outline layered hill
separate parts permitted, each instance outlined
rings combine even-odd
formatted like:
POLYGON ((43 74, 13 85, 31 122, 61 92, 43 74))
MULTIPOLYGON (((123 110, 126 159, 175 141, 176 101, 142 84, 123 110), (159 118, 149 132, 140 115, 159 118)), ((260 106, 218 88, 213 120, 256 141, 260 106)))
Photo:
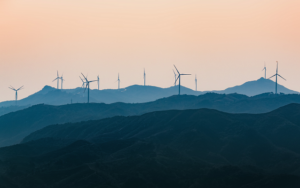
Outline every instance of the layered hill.
MULTIPOLYGON (((153 101, 161 98, 168 97, 178 94, 178 87, 174 86, 169 88, 162 88, 151 86, 146 86, 134 85, 126 88, 118 89, 94 90, 90 90, 90 102, 99 103, 107 103, 107 104, 119 102, 130 103, 141 103, 153 101)), ((53 88, 49 86, 45 86, 42 90, 28 97, 18 101, 18 105, 21 106, 41 104, 57 105, 61 105, 73 103, 87 103, 87 92, 84 92, 84 88, 66 89, 62 90, 53 88)), ((194 91, 188 88, 181 86, 181 94, 196 95, 204 94, 202 92, 194 91)), ((6 101, 0 103, 0 107, 14 106, 16 104, 15 101, 6 101)))
POLYGON ((16 106, 12 106, 0 107, 0 116, 7 114, 11 112, 15 112, 29 107, 32 105, 22 106, 14 105, 16 106))
MULTIPOLYGON (((108 118, 104 119, 59 125, 54 125, 48 126, 29 135, 23 141, 25 142, 37 140, 43 138, 53 138, 75 140, 86 140, 92 142, 105 142, 115 140, 129 139, 136 138, 154 142, 158 142, 180 151, 184 150, 190 154, 197 156, 206 161, 216 163, 217 160, 219 164, 227 163, 236 164, 240 163, 239 158, 246 154, 244 150, 253 149, 253 159, 248 155, 247 160, 257 164, 255 156, 255 152, 266 147, 273 150, 258 151, 264 153, 265 160, 271 157, 271 153, 281 152, 288 153, 300 157, 300 144, 295 144, 300 142, 300 104, 291 104, 268 113, 260 114, 231 114, 209 109, 183 110, 175 110, 152 112, 140 116, 118 117, 108 118), (232 155, 231 149, 239 148, 239 153, 235 152, 236 156, 232 155), (244 147, 248 144, 250 148, 244 147), (211 156, 212 152, 216 154, 211 156)), ((269 168, 267 161, 260 160, 261 164, 269 168)), ((296 172, 300 174, 299 168, 296 172)), ((281 167, 286 168, 286 166, 281 167)))
POLYGON ((156 187, 160 188, 173 187, 177 188, 188 187, 195 188, 199 187, 222 188, 263 188, 267 187, 278 188, 284 187, 293 188, 300 186, 300 145, 295 143, 300 143, 300 104, 292 104, 266 114, 231 114, 209 109, 183 110, 173 110, 148 113, 140 116, 122 117, 116 117, 100 120, 49 126, 28 136, 21 144, 0 149, 0 157, 1 161, 0 180, 1 185, 8 188, 13 187, 23 188, 36 187, 104 187, 121 188, 156 187))
POLYGON ((276 95, 268 93, 252 97, 248 97, 244 95, 234 94, 225 95, 221 94, 207 93, 207 94, 196 96, 186 95, 178 96, 174 96, 157 100, 153 102, 132 104, 122 103, 115 103, 111 104, 97 103, 85 104, 81 103, 58 106, 44 105, 37 105, 26 109, 0 116, 0 146, 5 146, 19 143, 24 137, 35 131, 52 124, 61 124, 69 122, 76 122, 100 119, 117 116, 126 116, 139 115, 150 112, 175 109, 179 110, 190 109, 208 108, 233 113, 263 113, 271 111, 285 105, 292 103, 300 103, 300 95, 276 95))

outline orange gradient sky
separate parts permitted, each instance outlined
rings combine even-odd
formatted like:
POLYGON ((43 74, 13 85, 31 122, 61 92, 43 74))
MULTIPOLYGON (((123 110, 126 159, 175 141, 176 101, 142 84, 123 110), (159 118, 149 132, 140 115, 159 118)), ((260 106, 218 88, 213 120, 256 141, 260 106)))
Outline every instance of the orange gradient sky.
MULTIPOLYGON (((172 70, 174 63, 182 73, 191 73, 193 76, 186 76, 181 80, 184 86, 194 89, 194 75, 198 76, 198 90, 219 90, 241 84, 247 81, 257 79, 263 75, 262 69, 266 61, 269 76, 274 75, 276 66, 275 61, 279 60, 279 73, 288 80, 278 82, 291 89, 300 91, 300 0, 294 0, 194 0, 87 0, 83 1, 75 0, 18 0, 14 1, 0 0, 0 101, 14 100, 14 92, 8 89, 10 85, 17 87, 24 85, 25 89, 18 94, 21 99, 39 90, 45 85, 56 87, 56 82, 51 82, 56 76, 56 70, 65 75, 64 88, 74 88, 80 86, 81 82, 78 77, 81 72, 88 74, 90 79, 95 79, 99 73, 101 89, 117 88, 117 74, 120 73, 121 87, 143 83, 143 68, 147 71, 147 84, 162 87, 168 87, 174 84, 174 78, 172 70)), ((96 88, 96 84, 91 84, 91 88, 96 88)))

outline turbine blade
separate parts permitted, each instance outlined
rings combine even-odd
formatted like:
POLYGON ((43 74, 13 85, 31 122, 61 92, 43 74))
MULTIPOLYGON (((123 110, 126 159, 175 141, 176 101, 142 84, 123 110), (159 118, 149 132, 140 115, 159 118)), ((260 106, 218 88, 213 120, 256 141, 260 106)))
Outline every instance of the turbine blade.
POLYGON ((276 76, 276 74, 274 75, 267 79, 273 78, 272 77, 276 76))
POLYGON ((57 78, 53 80, 53 83, 56 79, 57 80, 57 78))
POLYGON ((16 90, 20 90, 23 89, 23 86, 19 88, 16 90))
POLYGON ((278 76, 285 80, 285 81, 287 80, 278 74, 278 76))
POLYGON ((87 83, 84 91, 85 92, 88 87, 88 85, 87 83))
POLYGON ((183 75, 192 75, 190 74, 180 74, 183 75))
POLYGON ((178 79, 179 79, 180 75, 179 75, 175 81, 175 85, 178 79))
POLYGON ((14 90, 17 90, 15 88, 10 85, 10 88, 14 90))
POLYGON ((81 73, 86 81, 88 82, 87 78, 81 73))
POLYGON ((178 70, 174 64, 174 66, 175 68, 178 73, 179 74, 180 74, 178 70))
POLYGON ((79 77, 83 83, 84 83, 83 79, 79 76, 79 77))

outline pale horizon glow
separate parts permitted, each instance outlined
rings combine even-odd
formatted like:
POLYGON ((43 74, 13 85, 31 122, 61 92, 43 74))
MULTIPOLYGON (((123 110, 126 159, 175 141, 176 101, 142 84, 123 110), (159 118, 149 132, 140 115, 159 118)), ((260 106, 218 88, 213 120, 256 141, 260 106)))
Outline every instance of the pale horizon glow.
MULTIPOLYGON (((286 81, 279 79, 279 84, 296 91, 300 91, 300 26, 300 0, 253 0, 249 1, 231 0, 224 1, 212 0, 147 0, 143 1, 131 0, 126 1, 114 0, 89 0, 85 1, 57 0, 24 0, 12 1, 2 0, 0 4, 0 101, 14 100, 15 94, 8 88, 11 84, 15 89, 24 85, 24 89, 18 93, 20 100, 40 90, 46 85, 56 87, 56 82, 52 82, 56 77, 56 71, 65 76, 64 89, 81 87, 80 73, 89 74, 89 79, 96 79, 99 74, 101 89, 117 89, 117 75, 120 72, 121 88, 136 84, 143 85, 143 73, 145 68, 147 76, 147 85, 151 85, 165 88, 174 85, 173 64, 183 73, 193 74, 182 78, 182 85, 194 89, 195 85, 195 74, 197 74, 199 91, 220 90, 242 84, 247 81, 256 80, 264 76, 263 68, 265 62, 267 66, 267 78, 275 74, 277 60, 279 64, 279 74, 288 80, 286 81)), ((98 84, 91 84, 91 88, 96 89, 98 84)))

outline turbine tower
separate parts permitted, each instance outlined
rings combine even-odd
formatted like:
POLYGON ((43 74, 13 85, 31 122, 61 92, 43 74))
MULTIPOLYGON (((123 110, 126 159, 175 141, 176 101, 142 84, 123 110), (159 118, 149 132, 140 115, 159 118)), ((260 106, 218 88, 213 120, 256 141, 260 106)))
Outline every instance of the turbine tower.
POLYGON ((61 81, 61 89, 63 89, 63 81, 66 81, 63 79, 63 75, 60 77, 61 81))
POLYGON ((145 68, 144 71, 144 87, 146 84, 146 77, 145 68))
POLYGON ((278 76, 285 80, 286 82, 286 79, 282 77, 282 76, 278 74, 278 62, 277 60, 277 65, 276 74, 270 77, 269 79, 275 76, 276 78, 275 90, 275 94, 277 94, 277 85, 278 85, 277 81, 278 79, 277 78, 278 76))
POLYGON ((176 78, 177 80, 177 75, 174 71, 173 69, 173 71, 175 78, 175 82, 174 86, 176 86, 176 80, 177 82, 176 78))
POLYGON ((265 80, 266 78, 266 73, 267 69, 266 68, 266 63, 262 71, 265 71, 265 80))
POLYGON ((195 91, 197 91, 197 75, 195 75, 195 91))
POLYGON ((98 89, 99 91, 100 89, 100 83, 99 74, 97 77, 98 89))
POLYGON ((56 79, 57 81, 57 89, 59 89, 59 80, 60 78, 57 70, 57 76, 53 81, 53 83, 56 79))
POLYGON ((176 80, 175 79, 175 84, 176 82, 179 78, 179 96, 180 94, 180 88, 181 84, 180 86, 181 82, 181 76, 188 75, 192 75, 190 74, 180 74, 180 73, 176 67, 174 64, 174 66, 175 68, 178 73, 178 76, 176 80))
POLYGON ((90 83, 93 82, 98 81, 96 80, 88 81, 88 79, 81 73, 86 81, 85 83, 86 85, 84 92, 85 92, 86 89, 88 89, 88 99, 87 103, 89 103, 89 95, 90 87, 90 83))
POLYGON ((118 74, 118 81, 117 79, 118 85, 118 89, 120 89, 120 85, 119 72, 118 74))
POLYGON ((13 90, 17 93, 15 93, 15 98, 16 104, 17 106, 18 95, 18 91, 24 88, 23 87, 23 86, 17 89, 13 88, 15 87, 10 86, 9 89, 13 90))

